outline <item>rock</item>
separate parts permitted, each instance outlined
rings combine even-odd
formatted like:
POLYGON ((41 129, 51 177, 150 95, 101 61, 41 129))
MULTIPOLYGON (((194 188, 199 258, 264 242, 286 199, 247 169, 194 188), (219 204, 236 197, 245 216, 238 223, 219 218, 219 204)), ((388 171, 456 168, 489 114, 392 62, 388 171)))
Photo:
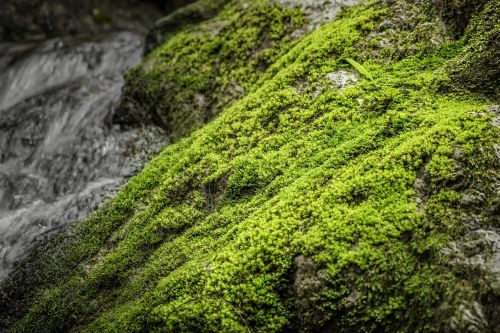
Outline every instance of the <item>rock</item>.
MULTIPOLYGON (((278 3, 290 7, 299 7, 307 14, 307 25, 303 31, 306 32, 316 29, 322 24, 334 20, 341 12, 343 7, 353 6, 359 4, 359 0, 284 0, 272 0, 278 3)), ((298 37, 302 34, 297 34, 294 36, 298 37)))
POLYGON ((293 285, 295 305, 297 307, 299 315, 300 326, 305 326, 310 325, 319 319, 320 314, 314 311, 314 296, 318 293, 325 287, 326 279, 326 271, 320 269, 312 259, 302 255, 300 255, 295 258, 294 263, 295 271, 293 279, 293 285))
POLYGON ((356 75, 350 72, 344 70, 340 70, 340 71, 328 73, 325 77, 332 83, 342 90, 349 86, 353 85, 357 83, 357 79, 356 75))
POLYGON ((447 23, 451 31, 457 36, 463 34, 469 22, 473 15, 478 13, 489 0, 434 0, 438 7, 440 11, 441 15, 447 23))
POLYGON ((474 302, 470 306, 466 304, 461 304, 458 310, 455 315, 451 318, 450 323, 450 328, 455 332, 479 333, 488 331, 488 327, 489 327, 487 319, 485 317, 483 308, 478 302, 474 302))
POLYGON ((461 205, 465 206, 475 206, 479 205, 485 201, 486 197, 486 195, 476 190, 468 190, 463 194, 461 202, 461 205))
MULTIPOLYGON (((25 260, 0 288, 0 328, 24 331, 112 331, 117 329, 142 331, 367 332, 410 332, 488 331, 500 327, 498 284, 498 191, 498 141, 485 105, 493 92, 459 76, 472 69, 456 65, 492 52, 488 43, 496 28, 487 21, 488 30, 474 28, 489 13, 498 18, 491 1, 472 20, 463 40, 452 42, 438 14, 420 1, 380 0, 344 12, 338 19, 304 36, 324 16, 325 7, 339 1, 234 1, 212 18, 187 26, 161 44, 128 78, 126 97, 132 127, 115 126, 113 115, 102 99, 84 104, 99 109, 108 126, 102 129, 96 115, 69 122, 91 124, 88 139, 115 133, 119 142, 130 142, 119 134, 140 128, 139 122, 161 124, 178 141, 167 147, 113 199, 87 219, 58 235, 25 260), (378 79, 338 92, 354 83, 346 57, 368 64, 378 79)), ((100 140, 92 147, 71 155, 48 150, 41 173, 21 174, 4 167, 9 176, 0 179, 7 189, 5 208, 33 200, 23 189, 41 187, 62 176, 46 193, 56 197, 88 183, 78 177, 86 169, 73 165, 95 160, 93 151, 110 151, 100 140)), ((64 141, 64 126, 52 128, 46 112, 36 112, 42 116, 37 122, 22 118, 21 125, 7 119, 9 127, 25 126, 18 137, 7 132, 15 147, 3 143, 4 160, 30 160, 50 132, 50 142, 64 141)), ((33 214, 33 228, 48 229, 62 210, 41 204, 44 214, 33 214)), ((108 76, 101 75, 73 88, 77 93, 86 87, 92 92, 84 100, 92 100, 94 85, 104 85, 108 76)), ((24 114, 38 111, 21 97, 20 102, 6 108, 24 114)), ((100 196, 91 194, 88 200, 71 202, 71 207, 93 206, 100 196)), ((109 162, 105 152, 88 168, 100 175, 100 157, 109 162)), ((112 163, 109 170, 121 172, 130 164, 112 163)), ((0 244, 0 255, 8 257, 9 245, 0 244)), ((35 103, 39 92, 31 92, 26 100, 35 103)), ((63 98, 52 98, 50 105, 69 102, 63 98)), ((55 116, 75 117, 56 108, 55 116)), ((51 89, 59 97, 61 86, 51 89)), ((66 209, 73 217, 79 212, 66 209)))
POLYGON ((448 247, 443 250, 445 255, 450 258, 450 264, 457 265, 466 268, 471 271, 481 271, 487 284, 495 294, 500 295, 500 234, 495 230, 478 229, 469 233, 462 239, 451 243, 448 247))

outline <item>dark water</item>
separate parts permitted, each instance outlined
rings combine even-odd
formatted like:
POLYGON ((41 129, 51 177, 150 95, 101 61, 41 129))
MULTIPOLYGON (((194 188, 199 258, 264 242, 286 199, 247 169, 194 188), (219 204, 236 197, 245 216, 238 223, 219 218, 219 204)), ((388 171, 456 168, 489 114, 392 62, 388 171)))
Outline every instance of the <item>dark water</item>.
POLYGON ((162 139, 159 129, 151 127, 124 129, 110 122, 119 102, 124 81, 123 74, 141 59, 143 47, 143 36, 128 32, 121 32, 93 40, 73 39, 56 39, 37 44, 0 44, 0 281, 4 279, 27 255, 34 246, 63 228, 82 219, 113 194, 127 178, 137 172, 151 154, 158 150, 162 139))

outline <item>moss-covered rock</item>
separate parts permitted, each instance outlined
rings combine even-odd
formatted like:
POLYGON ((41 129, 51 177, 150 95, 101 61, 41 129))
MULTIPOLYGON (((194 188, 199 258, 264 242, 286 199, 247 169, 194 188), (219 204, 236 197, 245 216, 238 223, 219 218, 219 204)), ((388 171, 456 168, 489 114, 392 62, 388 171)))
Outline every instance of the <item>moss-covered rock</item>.
MULTIPOLYGON (((125 98, 120 111, 115 118, 117 123, 132 124, 152 121, 162 126, 174 141, 187 135, 214 117, 222 110, 254 89, 254 86, 271 65, 292 47, 300 36, 317 27, 326 20, 332 20, 341 10, 340 2, 316 1, 306 2, 303 7, 300 2, 291 0, 285 1, 257 1, 247 2, 223 0, 202 0, 180 9, 156 23, 148 37, 147 52, 153 47, 159 46, 146 59, 143 64, 134 69, 127 79, 125 98)), ((343 0, 344 5, 352 5, 353 1, 343 0)))
POLYGON ((150 30, 146 38, 146 44, 145 49, 147 54, 167 41, 177 33, 188 25, 192 25, 213 18, 230 0, 206 0, 204 1, 198 1, 182 7, 171 14, 157 21, 150 30))
POLYGON ((485 6, 483 11, 474 18, 473 18, 466 31, 462 41, 466 44, 461 54, 449 67, 450 75, 456 84, 467 89, 491 96, 496 99, 500 99, 500 78, 499 74, 500 62, 500 18, 498 14, 500 11, 500 4, 497 2, 490 2, 485 6))
POLYGON ((481 10, 488 0, 434 0, 442 17, 448 25, 451 32, 456 36, 462 35, 468 25, 470 19, 481 10))
MULTIPOLYGON (((499 136, 497 99, 467 84, 460 84, 452 70, 479 40, 472 23, 467 32, 477 37, 457 40, 443 29, 440 17, 418 4, 377 1, 344 11, 339 18, 298 39, 286 37, 305 21, 301 10, 265 1, 244 4, 237 1, 224 7, 216 17, 183 29, 150 55, 129 79, 129 103, 145 104, 142 115, 163 123, 177 138, 202 124, 210 113, 219 113, 212 121, 166 149, 97 213, 40 249, 1 289, 0 326, 11 332, 103 331, 228 332, 404 332, 485 331, 498 329, 499 294, 495 280, 495 237, 498 233, 499 136), (226 98, 232 79, 246 91, 226 98), (474 260, 476 255, 492 265, 490 272, 474 260), (338 84, 339 73, 350 78, 345 84, 338 84), (203 94, 205 103, 197 105, 197 94, 203 94), (409 47, 408 40, 422 47, 409 47)), ((479 22, 486 14, 498 21, 497 0, 491 0, 472 22, 479 22)), ((486 45, 482 52, 494 52, 486 45)))
MULTIPOLYGON (((115 121, 123 123, 135 123, 143 121, 153 121, 165 128, 170 136, 175 140, 185 136, 211 119, 228 105, 245 95, 269 66, 293 44, 292 33, 304 25, 303 13, 299 10, 259 0, 246 3, 234 1, 227 5, 223 11, 214 18, 195 25, 189 25, 148 56, 142 65, 134 69, 127 79, 126 95, 121 112, 117 114, 115 121)), ((183 19, 196 13, 212 16, 211 11, 220 10, 226 1, 201 1, 173 14, 165 19, 166 24, 179 16, 183 19)))

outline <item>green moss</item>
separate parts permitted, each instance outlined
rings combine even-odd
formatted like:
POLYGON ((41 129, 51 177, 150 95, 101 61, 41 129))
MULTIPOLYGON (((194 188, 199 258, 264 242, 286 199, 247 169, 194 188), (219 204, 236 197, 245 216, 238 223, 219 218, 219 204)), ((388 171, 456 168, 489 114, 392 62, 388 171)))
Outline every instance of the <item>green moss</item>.
POLYGON ((436 2, 441 15, 445 21, 448 25, 450 30, 456 35, 460 36, 466 29, 470 19, 481 10, 484 5, 489 2, 486 0, 438 0, 434 2, 436 2))
POLYGON ((450 75, 456 84, 464 88, 485 94, 496 99, 500 99, 500 80, 498 76, 498 69, 500 66, 500 19, 498 15, 500 3, 493 1, 485 5, 483 11, 472 20, 462 39, 463 43, 467 45, 463 50, 460 56, 455 59, 449 66, 450 75))
MULTIPOLYGON (((303 26, 304 18, 302 11, 271 4, 267 1, 258 0, 243 4, 238 1, 232 1, 214 18, 193 26, 187 26, 148 56, 142 65, 134 69, 127 79, 126 94, 129 98, 123 103, 122 112, 116 117, 120 122, 154 121, 166 129, 168 135, 175 141, 185 136, 211 119, 223 109, 252 90, 252 86, 271 64, 293 44, 291 34, 303 26)), ((208 6, 213 3, 205 1, 191 6, 208 6)))
MULTIPOLYGON (((207 69, 176 79, 194 90, 164 94, 164 87, 152 85, 145 90, 158 98, 159 111, 167 107, 167 100, 179 97, 179 103, 191 103, 192 94, 209 81, 225 87, 228 77, 244 79, 251 88, 245 96, 227 108, 210 123, 167 148, 130 182, 113 200, 33 260, 39 266, 40 281, 32 301, 29 292, 21 305, 14 305, 18 318, 9 326, 11 332, 80 330, 90 332, 130 331, 205 332, 351 331, 439 332, 448 328, 450 318, 461 303, 479 300, 488 291, 474 287, 474 279, 450 268, 441 250, 466 231, 461 195, 468 189, 481 188, 490 204, 496 190, 487 184, 489 171, 499 167, 494 146, 499 144, 499 133, 486 109, 489 102, 467 90, 451 93, 446 89, 451 81, 447 69, 468 47, 465 41, 440 43, 421 52, 384 51, 366 41, 374 30, 402 45, 414 26, 400 27, 401 37, 391 36, 390 12, 383 3, 375 2, 347 11, 337 20, 300 39, 292 49, 276 59, 267 72, 254 75, 254 53, 243 53, 215 70, 209 61, 207 69), (339 91, 324 78, 337 70, 352 70, 346 59, 361 59, 374 80, 359 78, 357 83, 339 91), (251 54, 249 67, 243 54, 251 54)), ((242 11, 259 15, 240 16, 228 25, 228 50, 220 44, 215 52, 211 40, 199 39, 196 33, 182 32, 157 51, 137 71, 166 78, 165 85, 177 71, 191 71, 187 65, 199 59, 186 50, 210 50, 219 58, 232 57, 233 43, 241 50, 253 50, 259 34, 247 23, 283 19, 289 11, 272 12, 260 2, 242 11)), ((412 22, 418 27, 435 22, 421 14, 412 22)), ((242 9, 229 8, 220 14, 231 18, 242 9)), ((22 268, 13 283, 23 284, 22 268)))
MULTIPOLYGON (((198 1, 188 0, 183 7, 176 10, 169 15, 156 22, 149 32, 146 38, 146 44, 145 49, 148 54, 156 48, 160 46, 173 37, 181 30, 201 22, 212 18, 218 14, 230 0, 202 0, 198 1)), ((174 7, 179 5, 174 5, 174 7)))

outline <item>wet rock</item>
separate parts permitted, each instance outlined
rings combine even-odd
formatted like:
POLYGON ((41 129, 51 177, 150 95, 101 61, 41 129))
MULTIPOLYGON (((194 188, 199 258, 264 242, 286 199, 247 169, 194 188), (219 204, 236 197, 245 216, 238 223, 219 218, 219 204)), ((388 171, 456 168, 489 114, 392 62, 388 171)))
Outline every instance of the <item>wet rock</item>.
POLYGON ((39 45, 33 50, 21 56, 15 48, 6 47, 6 53, 1 56, 8 59, 16 57, 15 61, 2 72, 2 83, 0 87, 0 111, 16 104, 20 101, 36 95, 42 91, 57 87, 64 83, 79 81, 90 75, 95 76, 107 73, 119 72, 128 69, 140 60, 142 43, 140 35, 129 33, 120 33, 108 38, 83 41, 76 39, 53 39, 39 45))

